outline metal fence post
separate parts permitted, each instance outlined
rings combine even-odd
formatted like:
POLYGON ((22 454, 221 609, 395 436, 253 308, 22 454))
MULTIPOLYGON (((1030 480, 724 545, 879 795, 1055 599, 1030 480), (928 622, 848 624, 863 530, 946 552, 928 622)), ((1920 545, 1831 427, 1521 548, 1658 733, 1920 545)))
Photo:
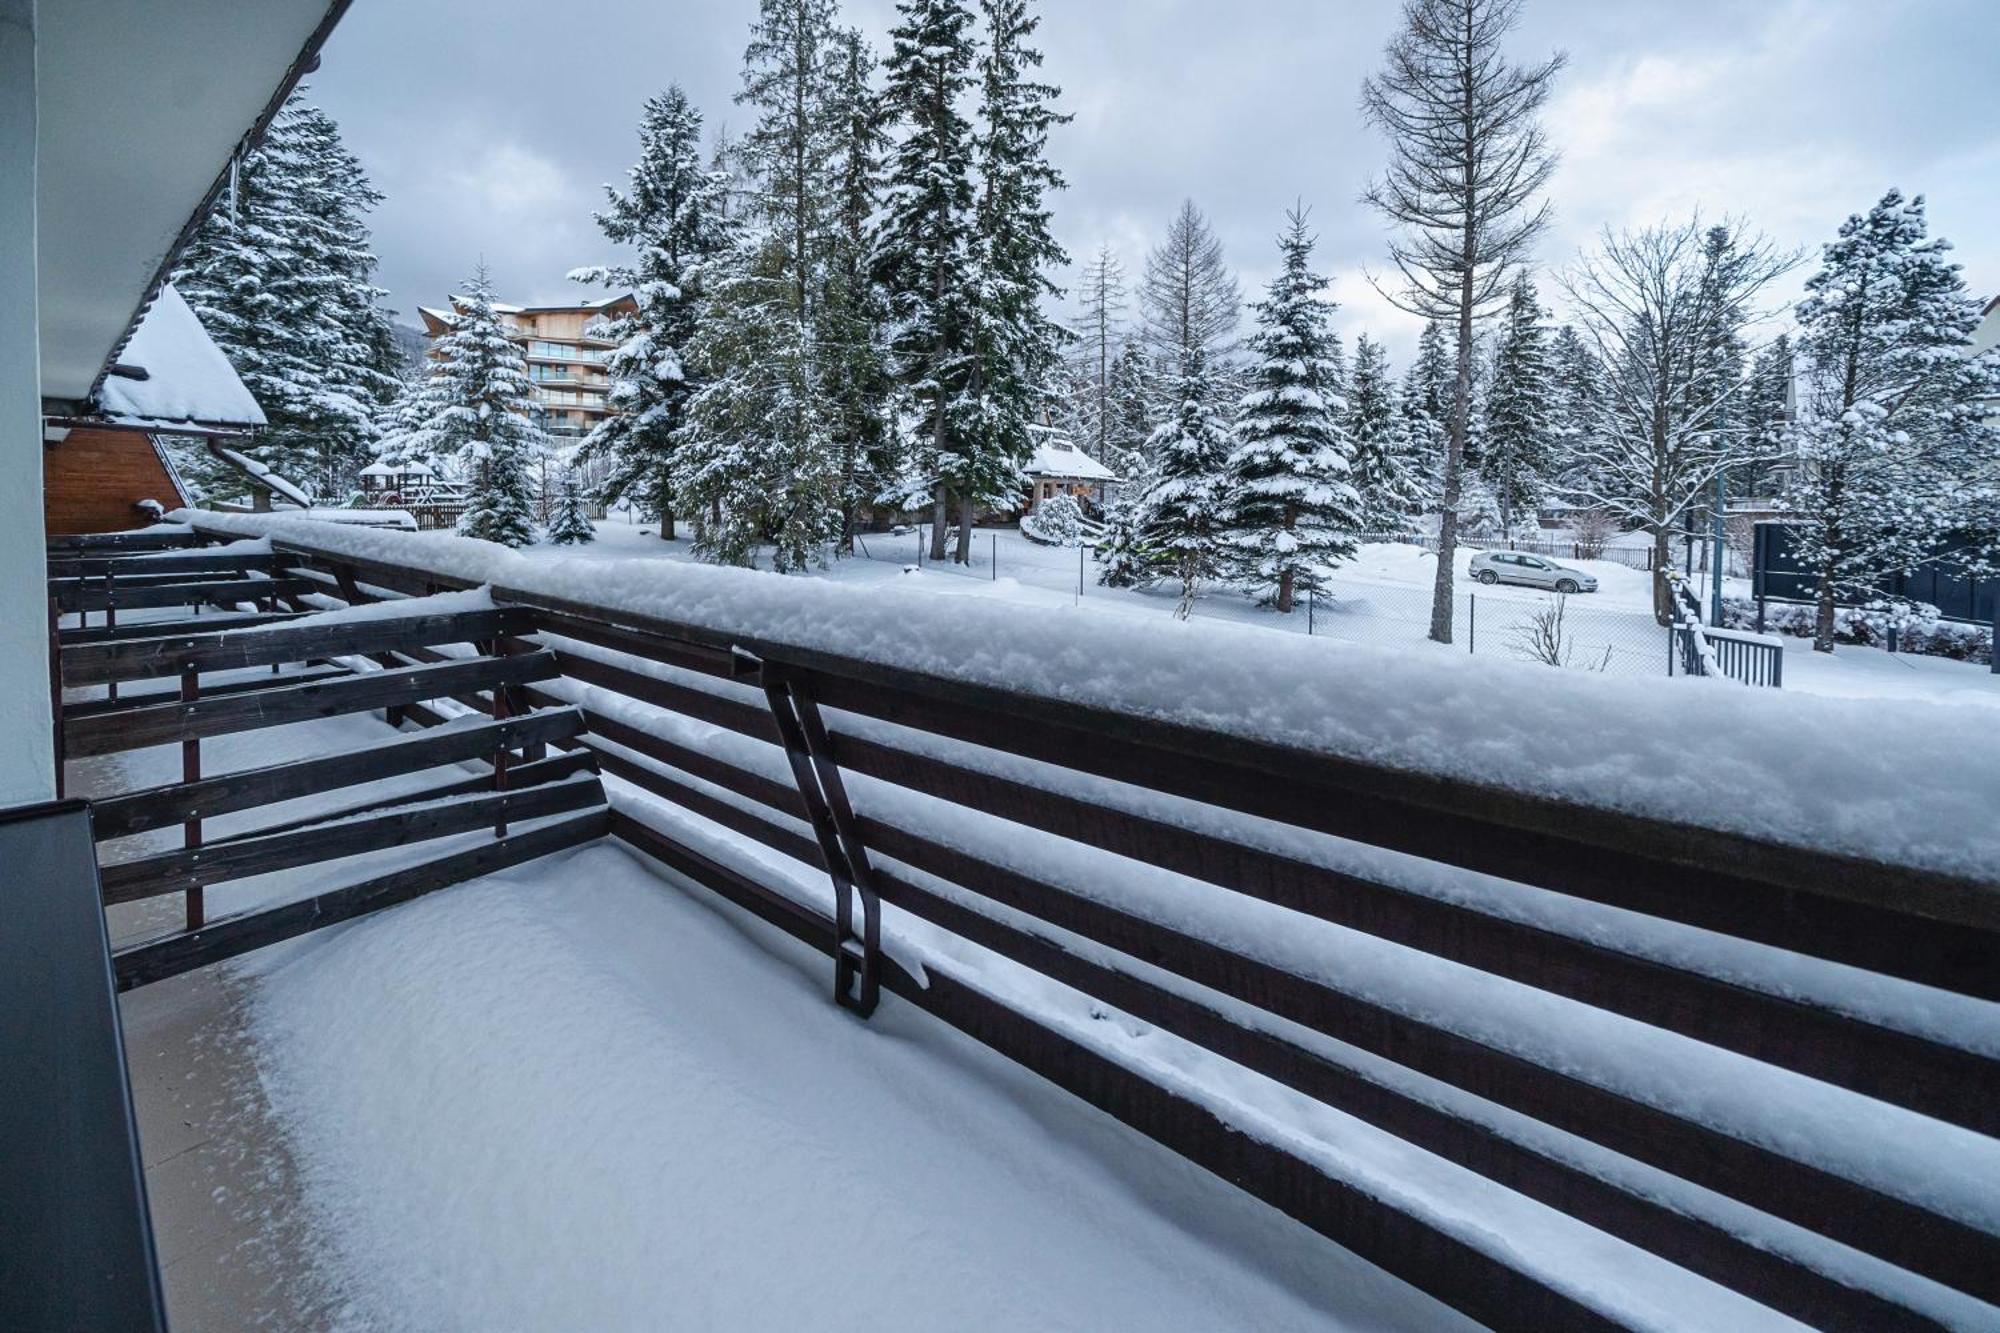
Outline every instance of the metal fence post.
POLYGON ((990 567, 991 581, 997 581, 997 532, 990 534, 990 567))
POLYGON ((1316 590, 1308 588, 1308 632, 1310 638, 1315 632, 1316 590))
MULTIPOLYGON (((192 784, 202 779, 201 743, 198 736, 182 740, 182 784, 192 784)), ((185 891, 185 928, 190 931, 201 929, 205 923, 204 889, 198 885, 185 891)), ((192 665, 184 665, 181 672, 180 697, 184 714, 190 713, 199 696, 199 671, 192 665)), ((186 849, 198 849, 203 843, 202 821, 197 814, 183 823, 183 844, 186 849)))
POLYGON ((1087 545, 1080 542, 1078 549, 1079 553, 1079 568, 1076 598, 1076 604, 1080 606, 1080 600, 1083 593, 1086 567, 1087 545))
POLYGON ((1468 655, 1476 654, 1476 593, 1469 594, 1468 655))

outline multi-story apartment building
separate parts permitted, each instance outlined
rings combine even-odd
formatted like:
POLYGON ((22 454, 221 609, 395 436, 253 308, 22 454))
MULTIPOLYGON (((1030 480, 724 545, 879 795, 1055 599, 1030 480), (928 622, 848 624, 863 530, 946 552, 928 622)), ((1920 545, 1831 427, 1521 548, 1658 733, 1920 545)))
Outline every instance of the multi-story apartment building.
MULTIPOLYGON (((511 339, 522 346, 535 387, 539 423, 550 438, 561 443, 581 440, 609 411, 604 400, 608 384, 604 363, 614 343, 589 331, 597 320, 628 313, 637 307, 629 294, 578 304, 554 306, 522 306, 494 303, 511 339)), ((450 311, 419 307, 427 338, 435 339, 449 330, 450 311)))

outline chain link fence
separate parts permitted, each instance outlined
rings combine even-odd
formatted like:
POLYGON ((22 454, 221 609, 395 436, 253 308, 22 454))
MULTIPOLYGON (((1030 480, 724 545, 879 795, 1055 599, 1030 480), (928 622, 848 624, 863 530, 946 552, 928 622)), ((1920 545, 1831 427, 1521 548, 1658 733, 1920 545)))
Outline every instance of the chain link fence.
MULTIPOLYGON (((1292 615, 1278 615, 1237 590, 1216 584, 1205 587, 1192 612, 1195 619, 1235 622, 1358 643, 1459 652, 1613 675, 1668 675, 1671 637, 1646 609, 1594 602, 1598 594, 1563 595, 1528 588, 1471 584, 1461 569, 1453 603, 1451 644, 1436 644, 1429 638, 1433 589, 1427 584, 1383 582, 1336 570, 1326 590, 1302 598, 1292 615)), ((974 531, 969 563, 931 561, 926 527, 864 535, 857 539, 856 556, 946 578, 1008 583, 1068 597, 1076 605, 1144 613, 1149 607, 1170 615, 1178 599, 1176 589, 1120 590, 1101 586, 1092 548, 1039 547, 991 530, 974 531)))

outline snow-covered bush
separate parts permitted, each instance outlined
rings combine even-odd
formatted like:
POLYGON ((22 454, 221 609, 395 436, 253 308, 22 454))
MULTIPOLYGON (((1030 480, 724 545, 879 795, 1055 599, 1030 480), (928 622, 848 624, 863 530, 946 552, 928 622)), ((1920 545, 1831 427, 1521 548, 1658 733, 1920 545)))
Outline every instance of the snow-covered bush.
MULTIPOLYGON (((1940 619, 1937 609, 1929 604, 1885 599, 1862 607, 1838 607, 1835 616, 1835 636, 1838 642, 1886 648, 1891 627, 1896 629, 1898 651, 1984 664, 1992 662, 1992 634, 1989 627, 1940 619)), ((1811 638, 1815 631, 1815 607, 1806 604, 1766 603, 1764 632, 1811 638)), ((1755 601, 1743 598, 1727 598, 1723 604, 1726 627, 1755 630, 1757 618, 1755 601)))
POLYGON ((1058 494, 1043 501, 1019 522, 1024 535, 1039 544, 1074 548, 1083 541, 1083 514, 1077 501, 1069 495, 1058 494))

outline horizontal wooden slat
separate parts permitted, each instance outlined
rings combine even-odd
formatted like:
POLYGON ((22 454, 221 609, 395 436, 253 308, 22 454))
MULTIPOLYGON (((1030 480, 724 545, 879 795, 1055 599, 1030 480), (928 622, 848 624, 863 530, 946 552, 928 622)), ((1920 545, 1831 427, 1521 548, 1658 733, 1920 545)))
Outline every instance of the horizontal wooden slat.
MULTIPOLYGON (((863 816, 863 841, 874 852, 956 883, 1006 906, 1475 1094, 1919 1271, 1976 1293, 1993 1281, 1984 1263, 2000 1259, 2000 1241, 1832 1175, 1386 1008, 935 843, 919 835, 863 816)), ((673 779, 605 756, 604 770, 809 866, 822 866, 815 840, 673 779)), ((875 876, 885 901, 914 910, 930 895, 878 862, 875 876)), ((1834 1298, 1817 1280, 1787 1280, 1810 1290, 1795 1299, 1817 1302, 1834 1298)), ((1735 1260, 1772 1278, 1752 1255, 1735 1260)))
POLYGON ((128 580, 162 579, 220 573, 272 570, 283 558, 274 553, 226 552, 218 548, 174 553, 137 554, 121 556, 49 556, 48 575, 52 584, 80 579, 101 583, 108 572, 122 584, 128 580))
POLYGON ((276 578, 193 580, 164 583, 122 584, 110 589, 93 580, 56 592, 59 609, 68 612, 96 612, 113 605, 121 610, 208 605, 231 605, 243 602, 257 602, 316 590, 315 586, 304 579, 276 578))
POLYGON ((583 719, 575 709, 561 709, 504 720, 392 738, 366 748, 219 775, 191 783, 177 783, 98 800, 92 809, 96 835, 101 840, 276 803, 452 763, 489 756, 497 749, 565 740, 582 732, 583 719))
POLYGON ((195 547, 205 544, 208 539, 202 535, 190 532, 159 532, 140 531, 127 533, 64 534, 48 536, 46 547, 51 556, 85 553, 165 550, 195 547))
POLYGON ((2000 1134, 2000 1062, 1847 1015, 1669 966, 1564 934, 1059 793, 836 730, 832 738, 836 760, 845 768, 1037 830, 1144 862, 1618 1013, 1985 1133, 2000 1134))
POLYGON ((315 623, 313 618, 269 629, 251 629, 66 646, 61 652, 64 685, 76 686, 176 674, 188 667, 204 672, 388 651, 403 647, 479 641, 532 630, 533 611, 517 608, 315 623))
POLYGON ((253 626, 269 626, 302 619, 312 612, 281 611, 273 613, 241 613, 227 612, 165 620, 148 620, 111 626, 97 625, 63 627, 58 634, 61 646, 135 639, 152 639, 210 633, 253 626))
POLYGON ((309 719, 390 707, 474 690, 546 679, 556 673, 552 655, 544 652, 528 656, 471 659, 444 665, 387 670, 294 686, 281 686, 213 699, 144 705, 119 713, 73 719, 64 723, 65 753, 72 757, 109 753, 163 743, 221 735, 309 719))
POLYGON ((445 800, 439 803, 197 846, 102 867, 101 878, 106 905, 131 902, 242 878, 443 837, 499 823, 523 821, 604 803, 601 786, 594 780, 575 780, 480 795, 461 795, 461 782, 407 797, 410 802, 445 800))
POLYGON ((609 831, 608 812, 593 811, 555 824, 522 832, 372 879, 276 907, 215 921, 199 930, 184 932, 118 951, 113 960, 118 988, 122 991, 171 977, 327 926, 407 902, 419 896, 601 838, 609 831))
MULTIPOLYGON (((138 707, 175 701, 180 697, 176 688, 124 690, 118 696, 65 702, 62 711, 64 719, 75 719, 123 713, 138 707)), ((344 665, 303 669, 278 676, 262 673, 253 679, 203 686, 201 693, 203 698, 214 698, 273 688, 279 685, 294 685, 350 676, 356 674, 344 665)))
MULTIPOLYGON (((1309 1162, 1227 1125, 1206 1108, 1166 1091, 1114 1062, 970 987, 933 964, 922 981, 885 959, 884 988, 1012 1059, 1329 1238, 1497 1330, 1614 1329, 1615 1322, 1388 1201, 1326 1176, 1309 1162)), ((620 840, 824 953, 833 950, 833 924, 748 876, 664 836, 623 812, 612 811, 611 830, 620 840)))

